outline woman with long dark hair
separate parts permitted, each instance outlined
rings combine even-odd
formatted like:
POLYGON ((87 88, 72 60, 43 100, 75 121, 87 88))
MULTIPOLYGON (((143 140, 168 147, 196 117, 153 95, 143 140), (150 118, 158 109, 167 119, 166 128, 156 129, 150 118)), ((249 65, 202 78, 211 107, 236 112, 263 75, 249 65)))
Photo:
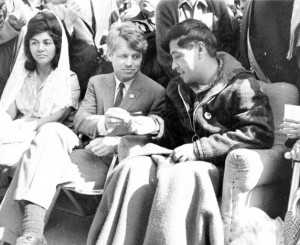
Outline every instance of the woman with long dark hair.
MULTIPOLYGON (((63 27, 54 14, 48 11, 43 11, 38 13, 29 21, 24 39, 23 48, 24 52, 20 52, 18 56, 17 61, 3 93, 0 103, 0 166, 17 166, 17 173, 21 162, 27 157, 26 153, 28 149, 34 147, 31 143, 42 126, 51 122, 55 122, 68 123, 68 119, 71 112, 78 107, 78 103, 80 92, 79 84, 76 74, 70 71, 69 66, 68 46, 63 27)), ((26 221, 23 226, 17 228, 22 234, 14 234, 16 237, 12 238, 11 226, 16 228, 8 214, 0 219, 0 239, 14 243, 17 236, 20 236, 16 244, 44 244, 43 238, 39 239, 38 243, 31 243, 36 241, 32 234, 34 230, 27 228, 26 221)), ((33 211, 29 202, 25 202, 24 209, 19 213, 25 213, 24 219, 28 219, 27 214, 39 215, 39 212, 33 211)), ((1 205, 5 205, 6 201, 12 198, 11 194, 17 195, 11 184, 1 205)), ((14 177, 12 183, 16 181, 14 177)))

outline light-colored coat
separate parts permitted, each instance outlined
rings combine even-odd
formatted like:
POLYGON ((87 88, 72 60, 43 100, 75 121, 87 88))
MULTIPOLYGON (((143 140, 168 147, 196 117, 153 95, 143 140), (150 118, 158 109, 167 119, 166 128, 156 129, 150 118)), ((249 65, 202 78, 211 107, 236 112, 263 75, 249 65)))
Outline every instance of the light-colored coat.
MULTIPOLYGON (((114 101, 116 81, 113 73, 95 76, 90 79, 84 100, 83 100, 79 110, 76 115, 74 120, 75 128, 78 132, 93 138, 97 136, 98 132, 97 125, 99 118, 97 115, 104 115, 108 109, 114 106, 114 101)), ((119 107, 130 112, 142 112, 143 115, 157 114, 161 112, 164 102, 165 91, 163 87, 140 72, 138 74, 130 86, 122 102, 119 107)))

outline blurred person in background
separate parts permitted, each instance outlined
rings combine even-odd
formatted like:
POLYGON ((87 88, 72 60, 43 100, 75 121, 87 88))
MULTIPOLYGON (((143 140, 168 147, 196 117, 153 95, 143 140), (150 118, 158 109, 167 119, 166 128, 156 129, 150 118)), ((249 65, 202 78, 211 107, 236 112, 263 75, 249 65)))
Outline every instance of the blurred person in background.
MULTIPOLYGON (((138 14, 140 10, 138 2, 138 0, 123 0, 122 3, 119 3, 119 9, 120 17, 121 21, 124 21, 129 20, 138 14)), ((120 0, 119 2, 121 2, 120 0)))
MULTIPOLYGON (((290 36, 293 31, 291 31, 291 22, 294 4, 295 0, 283 1, 253 0, 247 0, 245 6, 241 27, 240 44, 240 55, 239 60, 245 68, 251 70, 258 79, 269 83, 284 82, 293 84, 300 88, 300 70, 297 64, 297 55, 289 52, 291 39, 290 36)), ((292 43, 296 43, 299 41, 293 39, 292 43)), ((299 35, 295 35, 295 39, 299 39, 299 35)), ((299 16, 299 11, 298 13, 294 16, 299 16)), ((296 24, 295 20, 293 23, 296 24)))
POLYGON ((66 29, 69 42, 69 46, 70 64, 71 70, 77 74, 80 83, 81 91, 81 98, 83 98, 86 90, 88 81, 91 76, 98 74, 109 73, 113 71, 112 65, 107 58, 106 38, 108 30, 111 24, 119 20, 118 8, 115 0, 63 0, 48 0, 46 7, 55 13, 62 21, 66 29))
POLYGON ((155 10, 159 0, 139 0, 138 3, 140 8, 140 12, 134 17, 129 20, 136 24, 145 34, 148 44, 147 50, 144 56, 141 71, 148 76, 163 86, 167 83, 166 75, 157 60, 156 37, 155 10))
POLYGON ((22 29, 26 25, 27 21, 33 14, 33 12, 29 6, 23 3, 22 0, 0 0, 0 63, 0 98, 8 78, 11 72, 22 41, 23 36, 22 29))

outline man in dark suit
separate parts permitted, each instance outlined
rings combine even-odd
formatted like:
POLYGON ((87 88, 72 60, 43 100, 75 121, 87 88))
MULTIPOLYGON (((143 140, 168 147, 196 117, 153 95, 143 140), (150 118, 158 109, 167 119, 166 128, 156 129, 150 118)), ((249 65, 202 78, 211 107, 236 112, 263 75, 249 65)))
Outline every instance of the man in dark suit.
MULTIPOLYGON (((73 149, 80 144, 79 139, 70 129, 59 123, 50 123, 41 128, 32 142, 30 149, 25 155, 20 164, 0 208, 0 240, 14 244, 21 230, 22 236, 17 239, 17 245, 25 241, 29 244, 43 244, 44 240, 43 233, 45 214, 51 204, 58 185, 78 186, 87 191, 103 188, 108 168, 118 145, 121 136, 130 133, 128 123, 133 120, 132 115, 150 115, 160 113, 164 103, 164 96, 165 92, 163 87, 140 72, 143 54, 148 46, 143 32, 131 23, 114 23, 108 35, 108 56, 113 65, 114 73, 95 76, 90 79, 85 97, 75 117, 75 131, 89 138, 88 143, 84 149, 73 149), (25 210, 19 205, 20 201, 25 203, 25 210)), ((134 116, 135 121, 140 116, 134 116)), ((155 123, 149 126, 155 128, 155 123)))
POLYGON ((241 27, 240 56, 239 60, 246 69, 250 69, 259 80, 271 83, 284 82, 290 83, 296 85, 300 90, 300 70, 297 64, 297 59, 296 55, 292 57, 287 58, 290 45, 290 35, 293 30, 291 27, 291 21, 294 3, 294 0, 286 1, 272 1, 248 0, 246 4, 241 27))

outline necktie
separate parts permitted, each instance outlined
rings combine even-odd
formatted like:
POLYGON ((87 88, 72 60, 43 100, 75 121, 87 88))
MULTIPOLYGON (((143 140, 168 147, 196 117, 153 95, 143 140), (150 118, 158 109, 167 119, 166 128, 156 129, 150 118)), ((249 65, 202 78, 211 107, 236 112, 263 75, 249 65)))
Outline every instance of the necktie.
POLYGON ((121 82, 119 85, 119 89, 116 97, 114 107, 119 107, 119 106, 121 103, 123 99, 123 88, 125 87, 124 83, 121 82))

